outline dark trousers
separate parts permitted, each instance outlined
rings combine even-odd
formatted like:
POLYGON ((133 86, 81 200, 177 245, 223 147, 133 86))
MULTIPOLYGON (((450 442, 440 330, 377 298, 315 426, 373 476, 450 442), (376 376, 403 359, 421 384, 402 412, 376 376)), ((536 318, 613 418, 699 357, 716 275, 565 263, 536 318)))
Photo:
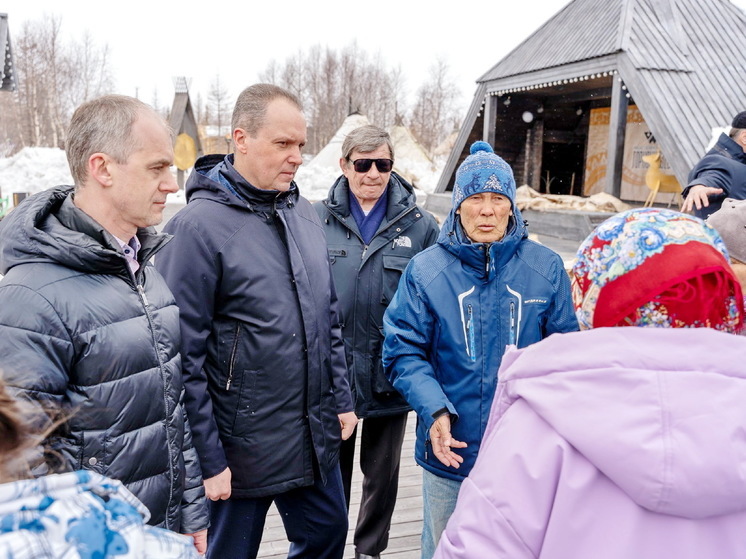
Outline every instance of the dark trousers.
POLYGON ((282 519, 290 545, 288 558, 299 559, 343 559, 348 526, 342 483, 339 468, 335 468, 328 474, 326 486, 322 482, 319 475, 315 475, 315 485, 295 489, 278 495, 258 498, 234 498, 209 503, 211 525, 208 531, 208 546, 207 557, 214 559, 251 559, 256 558, 261 541, 267 512, 274 501, 282 519))
MULTIPOLYGON (((358 426, 361 430, 360 453, 360 464, 363 476, 362 498, 354 536, 355 548, 357 552, 370 555, 380 554, 388 545, 391 518, 396 504, 402 445, 405 433, 408 413, 396 415, 363 419, 358 426)), ((354 462, 355 441, 357 433, 357 427, 351 437, 342 443, 340 457, 340 464, 346 500, 349 508, 352 474, 354 462)))

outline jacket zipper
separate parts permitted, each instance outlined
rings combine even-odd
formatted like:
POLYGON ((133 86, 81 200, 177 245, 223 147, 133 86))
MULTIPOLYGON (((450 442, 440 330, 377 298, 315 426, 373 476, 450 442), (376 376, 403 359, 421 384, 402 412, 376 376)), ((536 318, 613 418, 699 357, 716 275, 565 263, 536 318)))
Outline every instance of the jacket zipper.
MULTIPOLYGON (((150 309, 149 303, 145 293, 144 287, 139 281, 135 280, 136 287, 144 307, 152 337, 162 382, 165 374, 164 370, 164 366, 161 355, 158 349, 158 343, 155 332, 153 318, 150 309)), ((170 480, 174 480, 173 463, 173 453, 168 435, 168 427, 166 424, 166 434, 167 440, 170 480)), ((166 386, 163 381, 163 396, 166 413, 169 408, 166 386)), ((169 509, 174 497, 173 492, 173 483, 169 482, 169 509)), ((166 514, 165 527, 169 529, 173 529, 170 523, 168 514, 166 514)), ((168 417, 165 422, 168 423, 168 417)))
POLYGON ((516 343, 515 336, 515 303, 511 301, 510 306, 510 320, 509 341, 509 345, 513 345, 516 343))
POLYGON ((467 326, 466 324, 468 339, 469 347, 470 351, 469 352, 471 361, 476 361, 475 348, 475 337, 473 323, 473 308, 470 303, 468 306, 468 313, 467 326))
POLYGON ((237 352, 238 341, 239 339, 240 325, 237 321, 236 325, 233 345, 231 353, 231 357, 229 363, 229 372, 225 390, 228 391, 230 387, 234 373, 234 369, 237 352))

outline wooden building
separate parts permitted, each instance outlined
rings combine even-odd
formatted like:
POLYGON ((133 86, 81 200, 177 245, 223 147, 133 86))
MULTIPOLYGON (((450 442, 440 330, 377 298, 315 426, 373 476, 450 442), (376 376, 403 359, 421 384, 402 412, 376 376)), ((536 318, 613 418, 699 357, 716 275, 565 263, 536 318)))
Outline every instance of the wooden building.
POLYGON ((0 12, 0 53, 2 53, 2 58, 0 61, 0 91, 13 91, 16 87, 14 73, 14 65, 7 14, 0 12))
POLYGON ((514 169, 517 185, 526 184, 542 192, 584 194, 601 189, 623 199, 640 200, 641 191, 625 190, 625 157, 639 157, 659 149, 679 182, 685 184, 689 169, 702 157, 717 128, 729 125, 734 115, 746 108, 746 50, 739 43, 746 34, 746 14, 727 0, 573 0, 480 78, 475 95, 436 189, 436 193, 451 192, 456 169, 466 156, 472 141, 487 140, 514 169), (636 155, 631 150, 631 134, 645 145, 636 155))

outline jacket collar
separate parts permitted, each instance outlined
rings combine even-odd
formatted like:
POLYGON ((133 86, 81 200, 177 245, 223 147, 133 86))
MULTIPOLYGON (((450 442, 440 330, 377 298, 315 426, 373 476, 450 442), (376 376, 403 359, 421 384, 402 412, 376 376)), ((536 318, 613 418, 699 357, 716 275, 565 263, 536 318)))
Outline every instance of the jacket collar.
POLYGON ((713 148, 713 151, 717 151, 724 156, 738 161, 742 163, 746 164, 746 153, 742 147, 725 133, 721 133, 721 135, 713 148))
MULTIPOLYGON (((74 191, 74 186, 60 186, 37 193, 13 211, 3 221, 3 232, 7 234, 0 248, 0 267, 3 273, 15 265, 27 262, 53 262, 69 268, 87 272, 119 274, 126 270, 126 261, 115 238, 93 219, 73 204, 72 198, 74 191)), ((138 229, 137 235, 142 245, 137 257, 140 262, 145 262, 171 239, 170 235, 158 234, 154 228, 138 229)))
MULTIPOLYGON (((416 205, 416 197, 413 187, 403 177, 392 171, 387 188, 388 202, 386 213, 386 221, 391 221, 407 210, 416 205)), ((324 203, 331 212, 342 218, 349 218, 351 214, 349 199, 350 193, 349 180, 342 174, 330 189, 328 196, 324 203)))
POLYGON ((293 204, 299 198, 299 193, 296 183, 292 181, 290 191, 264 190, 257 188, 249 183, 235 168, 233 164, 234 158, 233 154, 224 155, 212 154, 199 159, 195 165, 195 171, 187 182, 186 188, 187 202, 193 197, 206 197, 230 205, 238 206, 258 211, 265 211, 293 204))
POLYGON ((439 234, 438 243, 464 263, 466 267, 473 270, 475 274, 486 282, 492 280, 498 272, 515 254, 521 241, 528 235, 526 225, 518 208, 513 207, 513 215, 510 219, 506 235, 499 241, 491 243, 475 243, 470 240, 463 230, 458 216, 452 208, 439 234))

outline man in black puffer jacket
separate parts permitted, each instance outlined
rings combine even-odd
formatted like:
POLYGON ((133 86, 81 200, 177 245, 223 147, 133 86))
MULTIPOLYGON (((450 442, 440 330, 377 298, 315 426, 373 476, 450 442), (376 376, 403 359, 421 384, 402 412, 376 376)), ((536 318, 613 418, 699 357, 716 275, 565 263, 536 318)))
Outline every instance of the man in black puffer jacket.
MULTIPOLYGON (((410 406, 385 377, 381 361, 383 315, 396 290, 402 273, 413 256, 436 242, 440 230, 433 216, 417 206, 413 187, 394 171, 394 147, 388 132, 376 126, 366 125, 351 131, 345 138, 340 155, 341 175, 332 187, 327 199, 314 205, 326 229, 329 254, 337 292, 357 417, 363 417, 361 439, 360 464, 364 476, 362 498, 354 538, 356 558, 376 558, 387 548, 391 519, 397 499, 400 456, 410 406)), ((340 461, 348 506, 350 498, 356 434, 342 443, 340 461)))
POLYGON ((200 471, 183 405, 178 308, 165 282, 148 260, 170 240, 150 227, 161 221, 167 195, 178 188, 169 168, 173 161, 172 136, 166 123, 152 108, 132 98, 112 94, 89 102, 76 109, 67 134, 67 156, 76 185, 56 187, 27 198, 0 223, 0 345, 0 364, 7 383, 14 392, 70 416, 63 428, 47 441, 68 470, 88 469, 119 480, 149 508, 151 524, 193 535, 198 552, 204 550, 209 520, 200 471))

